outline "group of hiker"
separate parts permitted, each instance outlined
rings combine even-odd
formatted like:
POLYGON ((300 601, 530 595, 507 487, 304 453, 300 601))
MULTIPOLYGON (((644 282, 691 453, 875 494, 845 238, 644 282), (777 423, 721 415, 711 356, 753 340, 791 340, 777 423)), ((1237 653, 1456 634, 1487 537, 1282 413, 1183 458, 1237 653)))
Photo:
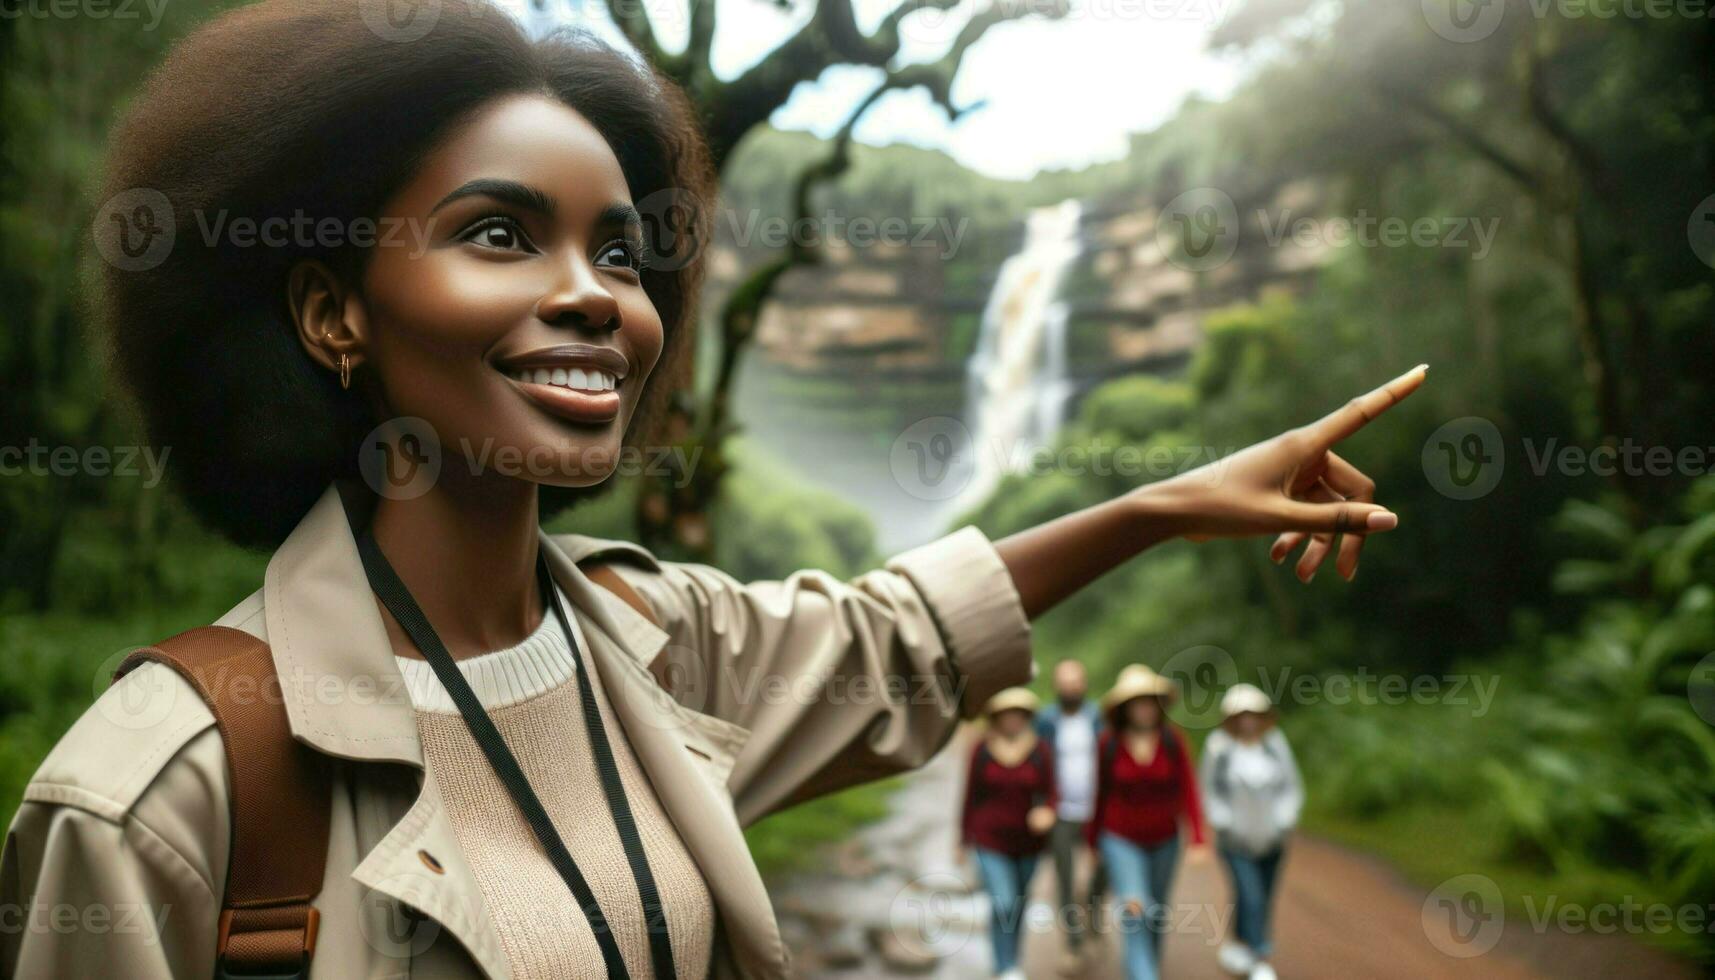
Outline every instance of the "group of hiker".
POLYGON ((1052 857, 1063 947, 1058 970, 1064 976, 1086 975, 1113 931, 1123 935, 1121 954, 1126 980, 1155 980, 1160 976, 1162 944, 1171 928, 1170 893, 1181 854, 1198 863, 1218 851, 1233 890, 1232 928, 1218 952, 1219 965, 1230 974, 1254 980, 1275 980, 1269 924, 1272 901, 1288 839, 1303 803, 1302 781, 1270 698, 1253 684, 1235 684, 1222 695, 1221 724, 1204 742, 1198 767, 1186 735, 1170 722, 1167 711, 1179 695, 1176 683, 1142 664, 1127 665, 1097 704, 1089 702, 1084 665, 1065 659, 1053 670, 1054 702, 1044 708, 1035 694, 1021 687, 1000 691, 985 705, 986 728, 973 747, 960 818, 960 848, 974 856, 990 906, 993 973, 1003 980, 1022 980, 1020 949, 1029 887, 1044 850, 1052 857), (1082 889, 1076 887, 1079 851, 1087 849, 1095 861, 1082 889), (1104 896, 1111 896, 1116 915, 1104 921, 1104 896))

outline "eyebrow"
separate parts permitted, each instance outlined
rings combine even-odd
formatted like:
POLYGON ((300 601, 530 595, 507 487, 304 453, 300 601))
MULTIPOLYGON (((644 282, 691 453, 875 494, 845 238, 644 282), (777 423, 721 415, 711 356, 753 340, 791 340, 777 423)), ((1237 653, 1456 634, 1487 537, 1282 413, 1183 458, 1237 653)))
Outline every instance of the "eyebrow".
MULTIPOLYGON (((430 211, 431 215, 448 205, 463 198, 478 196, 489 197, 551 218, 555 215, 557 206, 555 199, 537 188, 513 180, 489 178, 479 178, 467 182, 443 197, 430 211)), ((595 221, 597 227, 620 226, 632 233, 642 233, 642 216, 632 204, 616 202, 604 208, 595 221)))
POLYGON ((642 234, 642 217, 634 206, 620 201, 607 206, 596 219, 596 227, 605 227, 620 226, 629 233, 642 234))
POLYGON ((552 217, 556 210, 556 203, 552 197, 534 187, 513 180, 480 178, 465 183, 442 198, 430 211, 431 215, 445 206, 464 198, 476 196, 486 196, 521 208, 539 213, 546 217, 552 217))

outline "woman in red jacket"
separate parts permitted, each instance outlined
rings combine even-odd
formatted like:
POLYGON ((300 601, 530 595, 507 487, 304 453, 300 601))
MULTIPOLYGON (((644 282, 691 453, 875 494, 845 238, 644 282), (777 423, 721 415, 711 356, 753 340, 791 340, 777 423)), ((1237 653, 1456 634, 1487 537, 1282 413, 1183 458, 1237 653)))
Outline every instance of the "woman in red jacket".
POLYGON ((960 849, 974 849, 984 888, 991 901, 991 935, 995 975, 1006 980, 1023 980, 1018 966, 1019 928, 1030 882, 1054 820, 1057 802, 1051 750, 1037 735, 1032 724, 1040 703, 1034 694, 1024 688, 1009 688, 993 696, 985 707, 989 727, 973 749, 961 814, 960 849))
POLYGON ((1189 828, 1195 858, 1207 853, 1206 834, 1197 786, 1197 776, 1186 740, 1166 719, 1166 708, 1176 695, 1175 684, 1142 664, 1127 666, 1101 703, 1109 724, 1098 741, 1097 786, 1093 813, 1086 830, 1087 841, 1098 850, 1110 889, 1122 905, 1121 925, 1126 937, 1124 960, 1127 980, 1156 980, 1159 972, 1160 944, 1168 925, 1168 897, 1179 854, 1182 823, 1189 828))

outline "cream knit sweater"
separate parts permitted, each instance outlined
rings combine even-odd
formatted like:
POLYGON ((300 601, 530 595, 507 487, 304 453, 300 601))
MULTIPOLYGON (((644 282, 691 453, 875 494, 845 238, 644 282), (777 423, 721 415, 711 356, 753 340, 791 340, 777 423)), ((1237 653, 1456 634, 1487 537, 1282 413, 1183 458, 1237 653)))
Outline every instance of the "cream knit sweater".
MULTIPOLYGON (((460 661, 459 667, 511 748, 607 917, 632 978, 652 977, 650 949, 636 885, 601 788, 580 705, 575 662, 557 619, 549 609, 540 628, 516 647, 460 661)), ((414 704, 426 762, 440 786, 460 847, 474 872, 515 977, 581 980, 602 975, 601 954, 588 922, 465 725, 452 701, 426 661, 397 657, 414 704)), ((705 881, 662 808, 598 682, 595 691, 608 738, 667 917, 677 974, 683 980, 707 976, 714 930, 714 908, 705 881)), ((561 598, 581 642, 581 628, 563 592, 561 598)))

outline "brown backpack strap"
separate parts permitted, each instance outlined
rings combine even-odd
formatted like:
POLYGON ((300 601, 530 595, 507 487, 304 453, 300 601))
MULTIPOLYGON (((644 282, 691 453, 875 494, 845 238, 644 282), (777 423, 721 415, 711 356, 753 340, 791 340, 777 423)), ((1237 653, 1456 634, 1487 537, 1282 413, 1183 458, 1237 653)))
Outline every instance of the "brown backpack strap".
POLYGON ((230 775, 231 853, 219 930, 216 976, 262 974, 272 977, 306 976, 315 947, 318 917, 310 902, 321 890, 328 848, 331 789, 322 759, 292 738, 277 671, 268 645, 250 634, 227 627, 210 626, 193 629, 129 654, 114 674, 115 682, 143 662, 159 662, 175 670, 196 689, 213 713, 225 747, 230 775))

